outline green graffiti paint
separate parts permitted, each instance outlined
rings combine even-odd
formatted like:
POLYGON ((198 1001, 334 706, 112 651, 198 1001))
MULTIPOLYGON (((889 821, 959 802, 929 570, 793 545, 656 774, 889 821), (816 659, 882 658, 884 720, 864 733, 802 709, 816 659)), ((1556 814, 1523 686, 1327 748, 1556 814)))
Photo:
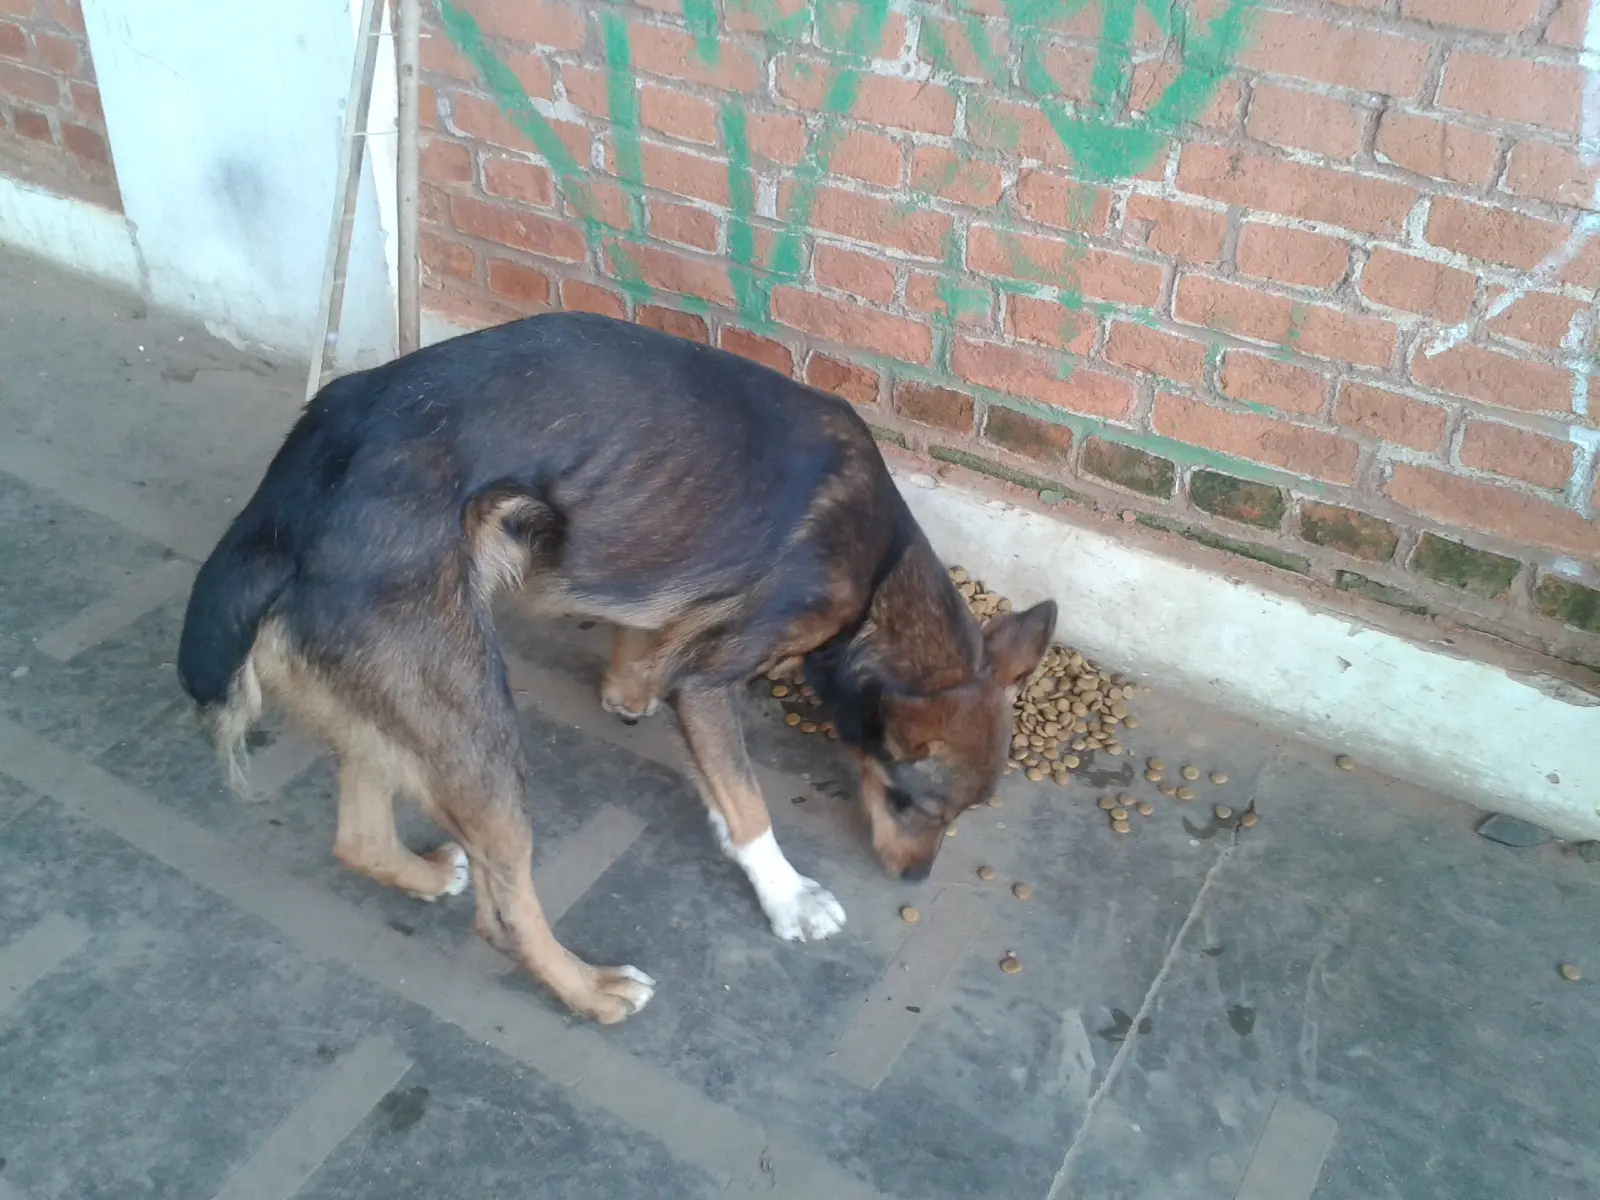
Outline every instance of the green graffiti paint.
POLYGON ((746 114, 743 103, 731 97, 724 102, 721 114, 722 129, 729 160, 729 185, 731 213, 728 229, 728 247, 731 260, 730 277, 738 310, 745 320, 755 326, 764 328, 769 322, 769 304, 770 290, 752 269, 756 260, 754 231, 751 220, 755 207, 746 114))
POLYGON ((631 52, 626 24, 615 10, 602 13, 600 20, 606 56, 606 80, 608 107, 612 125, 618 174, 629 204, 630 233, 636 238, 644 237, 643 178, 638 94, 631 66, 631 52))
POLYGON ((716 35, 717 15, 714 0, 683 0, 683 10, 685 22, 695 39, 697 54, 704 63, 715 64, 720 56, 720 44, 716 35))

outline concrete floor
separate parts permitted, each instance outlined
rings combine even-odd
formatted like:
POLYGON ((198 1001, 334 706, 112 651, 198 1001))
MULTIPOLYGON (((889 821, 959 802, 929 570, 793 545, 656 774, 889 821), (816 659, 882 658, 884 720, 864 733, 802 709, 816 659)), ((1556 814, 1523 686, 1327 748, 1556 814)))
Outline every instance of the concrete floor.
MULTIPOLYGON (((526 711, 539 886, 565 943, 595 961, 638 963, 660 983, 648 1010, 612 1030, 576 1023, 473 938, 469 898, 424 906, 341 870, 331 858, 332 772, 311 746, 277 731, 257 759, 258 803, 233 800, 189 717, 171 668, 185 591, 195 565, 248 492, 299 404, 301 370, 237 352, 196 328, 22 259, 0 262, 0 1200, 258 1197, 812 1198, 885 1197, 1551 1200, 1599 1195, 1600 870, 1558 843, 1511 851, 1473 834, 1474 812, 1365 772, 1339 772, 1326 753, 1154 691, 1139 698, 1130 757, 1092 762, 1069 789, 1007 779, 1001 807, 970 812, 925 885, 891 882, 872 862, 834 748, 784 727, 777 702, 753 693, 747 721, 780 838, 799 867, 834 889, 850 915, 844 934, 820 945, 788 945, 771 936, 741 875, 716 852, 663 720, 629 729, 604 717, 594 699, 603 629, 506 622, 526 711), (1152 754, 1230 775, 1188 807, 1157 797, 1130 765, 1152 754), (1094 800, 1123 788, 1161 802, 1127 837, 1114 837, 1094 800), (1253 830, 1216 822, 1212 804, 1257 811, 1253 830), (996 964, 1011 949, 1025 968, 1010 976, 996 964)), ((419 819, 404 830, 416 846, 438 839, 419 819)))

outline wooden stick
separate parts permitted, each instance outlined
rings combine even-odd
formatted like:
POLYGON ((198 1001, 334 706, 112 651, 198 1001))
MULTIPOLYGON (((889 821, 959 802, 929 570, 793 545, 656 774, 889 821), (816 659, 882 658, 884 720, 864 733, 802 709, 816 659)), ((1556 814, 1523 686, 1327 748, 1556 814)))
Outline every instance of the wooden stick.
POLYGON ((419 146, 419 71, 421 14, 419 0, 396 0, 395 44, 398 103, 397 183, 398 257, 398 330, 397 345, 400 356, 420 349, 419 146))
POLYGON ((338 168, 333 219, 331 224, 311 364, 307 379, 306 398, 311 399, 321 388, 330 351, 337 343, 348 261, 365 150, 365 122, 369 107, 381 30, 382 0, 363 0, 361 23, 357 37, 338 168))

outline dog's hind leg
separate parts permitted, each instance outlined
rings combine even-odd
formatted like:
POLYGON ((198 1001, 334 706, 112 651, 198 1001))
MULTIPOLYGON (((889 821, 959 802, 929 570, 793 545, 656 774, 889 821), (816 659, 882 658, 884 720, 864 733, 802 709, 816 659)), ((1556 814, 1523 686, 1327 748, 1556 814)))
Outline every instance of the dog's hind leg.
POLYGON ((798 874, 777 845, 767 809, 749 761, 735 707, 736 692, 729 688, 696 686, 692 682, 680 685, 673 702, 691 752, 697 783, 722 850, 744 869, 777 936, 789 940, 811 941, 824 939, 842 929, 846 915, 837 900, 817 882, 798 874))
POLYGON ((660 633, 618 625, 613 636, 610 663, 602 684, 601 699, 602 707, 630 724, 642 717, 652 715, 659 706, 656 654, 663 641, 660 633))
POLYGON ((416 855, 400 842, 394 825, 393 802, 395 783, 391 776, 369 760, 346 755, 339 769, 338 821, 334 853, 342 864, 379 882, 430 902, 442 896, 461 894, 469 882, 468 858, 460 846, 450 842, 423 856, 416 855))

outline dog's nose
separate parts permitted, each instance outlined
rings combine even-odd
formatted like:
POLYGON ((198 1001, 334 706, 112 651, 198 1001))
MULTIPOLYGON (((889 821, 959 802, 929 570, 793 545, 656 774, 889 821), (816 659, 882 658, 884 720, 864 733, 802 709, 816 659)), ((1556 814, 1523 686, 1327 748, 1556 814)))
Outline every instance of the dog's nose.
POLYGON ((916 882, 924 881, 929 875, 934 861, 930 858, 912 864, 904 868, 901 873, 901 880, 916 882))

